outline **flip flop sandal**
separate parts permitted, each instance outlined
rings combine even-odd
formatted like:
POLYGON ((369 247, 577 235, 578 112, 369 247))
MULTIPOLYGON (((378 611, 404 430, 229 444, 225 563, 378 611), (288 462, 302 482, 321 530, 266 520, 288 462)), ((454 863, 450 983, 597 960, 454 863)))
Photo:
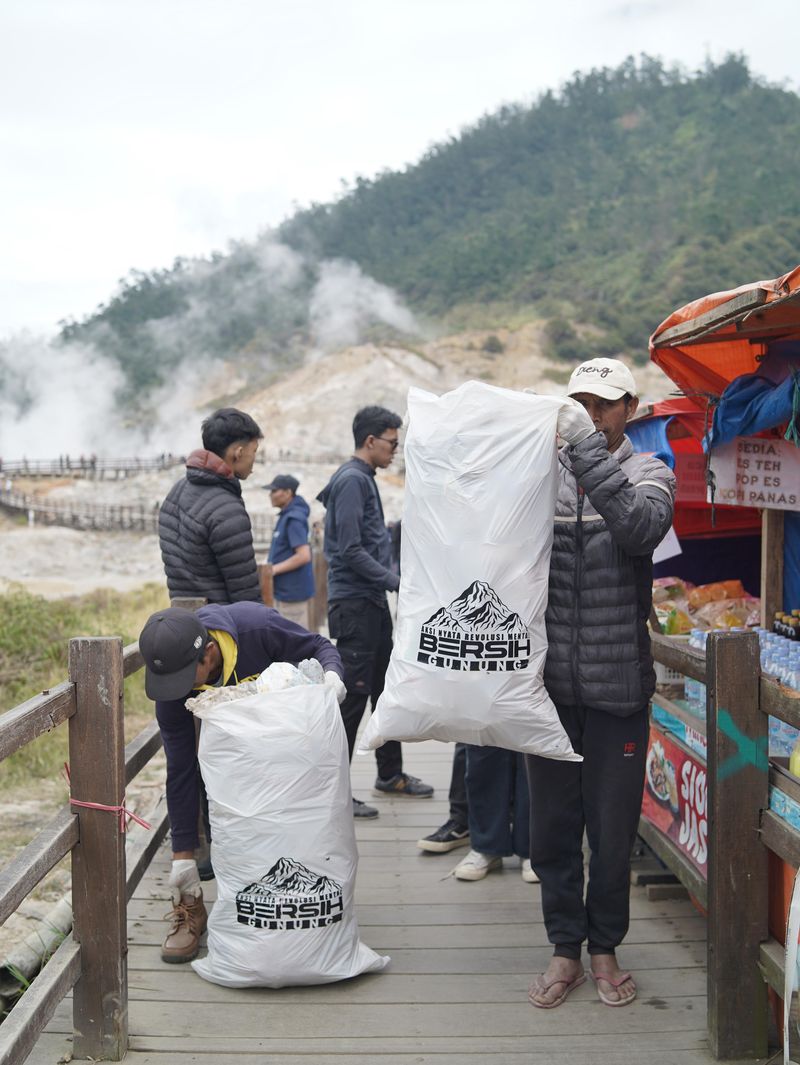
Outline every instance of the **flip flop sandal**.
POLYGON ((571 982, 565 979, 556 979, 547 984, 543 983, 536 985, 532 983, 528 993, 529 1002, 535 1007, 546 1009, 554 1008, 562 1004, 571 992, 587 981, 585 972, 571 982), (532 997, 532 992, 540 993, 545 993, 558 984, 565 985, 563 993, 558 998, 551 1002, 547 1003, 536 1002, 532 997))
POLYGON ((596 986, 598 996, 601 1002, 610 1007, 621 1007, 629 1005, 636 997, 636 989, 634 984, 634 994, 628 998, 615 1000, 610 998, 602 991, 599 981, 602 981, 617 989, 628 981, 633 981, 630 972, 621 973, 615 977, 608 974, 590 972, 590 975, 596 986))

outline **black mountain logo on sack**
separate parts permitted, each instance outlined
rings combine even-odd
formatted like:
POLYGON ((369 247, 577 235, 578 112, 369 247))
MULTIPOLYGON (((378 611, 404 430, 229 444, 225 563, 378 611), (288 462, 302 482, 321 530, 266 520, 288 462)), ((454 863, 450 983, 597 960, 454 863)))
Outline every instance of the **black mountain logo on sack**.
POLYGON ((250 927, 279 930, 318 928, 341 921, 344 913, 343 890, 341 884, 324 875, 317 875, 298 861, 281 857, 261 879, 247 886, 236 894, 237 921, 250 927))
POLYGON ((479 671, 490 672, 517 671, 528 667, 531 651, 531 643, 527 627, 519 615, 509 610, 487 582, 475 581, 447 606, 439 609, 421 628, 418 661, 438 667, 473 672, 479 671))

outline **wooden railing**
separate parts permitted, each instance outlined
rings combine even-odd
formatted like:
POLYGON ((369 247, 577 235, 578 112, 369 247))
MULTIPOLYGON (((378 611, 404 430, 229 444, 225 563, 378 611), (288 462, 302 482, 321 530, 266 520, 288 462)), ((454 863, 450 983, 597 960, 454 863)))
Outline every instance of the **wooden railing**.
MULTIPOLYGON (((134 531, 157 534, 159 506, 95 504, 79 503, 50 503, 36 496, 0 488, 0 507, 26 515, 29 522, 86 530, 109 531, 134 531)), ((250 514, 254 543, 259 550, 270 543, 275 520, 271 513, 250 514)))
POLYGON ((800 695, 761 673, 756 633, 710 633, 705 656, 663 635, 652 635, 655 661, 706 684, 706 720, 685 712, 682 706, 660 695, 654 701, 707 738, 707 880, 670 840, 643 818, 639 833, 708 912, 708 1034, 711 1051, 719 1058, 766 1057, 768 1022, 767 985, 783 997, 783 947, 769 936, 768 924, 768 850, 796 868, 800 865, 800 833, 770 809, 769 792, 771 786, 800 801, 800 781, 768 758, 768 718, 769 714, 800 729, 800 695))
MULTIPOLYGON (((66 805, 0 873, 0 924, 6 920, 40 881, 65 856, 71 853, 73 928, 0 1026, 0 1065, 18 1065, 25 1060, 61 1000, 73 989, 74 1057, 120 1061, 126 1053, 128 1041, 127 946, 127 902, 167 831, 166 805, 163 797, 151 819, 152 830, 127 848, 118 815, 104 810, 66 805)), ((0 715, 0 762, 44 733, 67 722, 72 799, 118 808, 124 805, 125 788, 162 745, 155 721, 125 747, 124 737, 123 679, 143 666, 136 643, 123 649, 121 638, 77 638, 70 641, 69 680, 0 715)))
POLYGON ((185 463, 185 456, 163 454, 158 456, 149 457, 113 458, 101 458, 94 456, 61 456, 55 459, 33 460, 24 459, 16 460, 3 460, 0 466, 0 477, 51 478, 72 478, 107 479, 112 476, 117 479, 144 472, 167 469, 185 463))
MULTIPOLYGON (((141 457, 119 457, 75 456, 65 455, 49 459, 25 459, 11 460, 3 459, 0 463, 0 478, 23 478, 120 479, 141 473, 166 469, 185 464, 186 456, 163 453, 155 456, 141 457)), ((346 458, 331 452, 308 452, 292 449, 280 449, 276 457, 274 450, 264 448, 257 453, 256 460, 260 466, 269 466, 272 472, 290 472, 294 465, 329 465, 333 467, 340 465, 346 458)))

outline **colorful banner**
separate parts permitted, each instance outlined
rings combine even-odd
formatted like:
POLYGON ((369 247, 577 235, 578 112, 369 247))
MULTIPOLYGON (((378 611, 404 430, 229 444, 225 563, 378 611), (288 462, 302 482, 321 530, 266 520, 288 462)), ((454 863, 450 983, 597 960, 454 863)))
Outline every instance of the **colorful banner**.
POLYGON ((702 875, 707 876, 707 780, 705 762, 655 727, 651 727, 646 764, 645 785, 641 815, 664 834, 696 867, 702 875))

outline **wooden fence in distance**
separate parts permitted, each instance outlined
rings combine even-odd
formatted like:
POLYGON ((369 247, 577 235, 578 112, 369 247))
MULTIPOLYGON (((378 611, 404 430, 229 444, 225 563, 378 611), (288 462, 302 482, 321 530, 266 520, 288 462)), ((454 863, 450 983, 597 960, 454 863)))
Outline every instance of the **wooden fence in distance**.
MULTIPOLYGON (((52 525, 83 530, 112 531, 132 531, 157 534, 159 506, 147 507, 142 504, 133 505, 73 503, 51 503, 33 495, 2 489, 0 493, 0 507, 9 512, 25 516, 30 524, 52 525)), ((259 550, 270 543, 275 520, 271 513, 256 513, 250 515, 254 543, 259 550)))

